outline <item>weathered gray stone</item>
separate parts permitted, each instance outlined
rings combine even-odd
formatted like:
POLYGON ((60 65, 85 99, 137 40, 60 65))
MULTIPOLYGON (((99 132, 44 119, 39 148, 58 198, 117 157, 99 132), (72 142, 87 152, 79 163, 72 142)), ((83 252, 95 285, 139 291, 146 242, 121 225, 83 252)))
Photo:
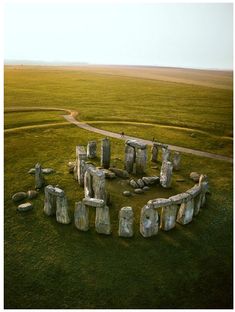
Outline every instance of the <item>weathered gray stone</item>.
POLYGON ((134 213, 133 215, 132 207, 123 207, 119 212, 119 226, 118 235, 121 237, 132 237, 133 235, 133 219, 134 213))
POLYGON ((125 179, 129 178, 129 173, 125 170, 117 168, 111 167, 108 169, 110 170, 116 174, 116 176, 120 177, 121 178, 125 179))
POLYGON ((181 193, 170 197, 169 200, 174 204, 178 204, 178 205, 184 202, 188 199, 189 195, 189 194, 185 192, 186 193, 181 193))
POLYGON ((202 199, 202 195, 201 193, 199 194, 195 197, 194 198, 194 216, 197 216, 200 210, 201 206, 202 199))
POLYGON ((88 206, 99 208, 100 208, 104 207, 105 203, 104 200, 95 198, 85 198, 82 200, 83 204, 84 204, 88 206))
POLYGON ((106 204, 107 200, 107 196, 105 188, 105 175, 103 171, 101 170, 96 170, 95 173, 93 171, 92 180, 92 185, 94 193, 94 196, 92 197, 99 199, 103 199, 105 202, 106 204))
POLYGON ((33 199, 37 197, 38 193, 37 191, 33 190, 29 190, 27 193, 28 200, 29 199, 33 199))
POLYGON ((153 176, 151 177, 142 177, 142 182, 143 180, 144 184, 148 186, 149 185, 151 185, 159 183, 160 179, 158 176, 153 176))
POLYGON ((149 186, 144 186, 143 189, 144 191, 148 191, 150 188, 149 186))
POLYGON ((171 185, 172 176, 173 166, 171 162, 167 161, 163 161, 161 168, 160 177, 160 182, 161 186, 165 188, 169 188, 171 185))
POLYGON ((76 165, 76 162, 74 161, 72 162, 68 162, 67 166, 68 168, 69 173, 74 173, 74 169, 76 165))
POLYGON ((137 182, 133 179, 132 178, 129 182, 130 185, 134 188, 138 188, 138 186, 137 182))
POLYGON ((201 189, 201 185, 197 185, 197 184, 195 185, 190 189, 185 192, 188 193, 193 197, 193 198, 197 196, 197 195, 201 193, 202 187, 201 189))
POLYGON ((137 194, 141 194, 145 192, 140 188, 136 188, 138 189, 134 189, 134 192, 137 194))
POLYGON ((74 220, 76 228, 82 231, 87 231, 89 228, 89 207, 85 206, 82 202, 77 202, 75 203, 74 220))
POLYGON ((88 169, 85 173, 84 180, 84 193, 85 197, 88 197, 92 198, 94 197, 94 193, 92 185, 92 176, 89 170, 88 169))
POLYGON ((197 183, 198 181, 199 183, 200 174, 196 172, 191 172, 190 175, 190 179, 197 183))
POLYGON ((103 139, 102 138, 101 145, 101 167, 108 169, 110 166, 111 150, 110 140, 107 138, 103 139))
POLYGON ((136 164, 136 174, 142 174, 146 172, 147 160, 147 149, 142 149, 138 148, 137 150, 136 148, 136 160, 135 158, 136 164))
POLYGON ((158 211, 152 208, 147 205, 146 205, 141 209, 140 224, 140 233, 141 233, 143 237, 150 237, 157 234, 158 232, 158 211))
POLYGON ((151 149, 151 161, 156 163, 158 158, 158 146, 154 144, 153 145, 151 149))
POLYGON ((171 201, 169 199, 161 198, 156 198, 158 199, 153 199, 148 201, 147 205, 155 209, 160 208, 158 207, 163 207, 167 206, 171 204, 171 201))
POLYGON ((178 206, 173 204, 168 206, 162 207, 161 214, 161 222, 160 226, 162 230, 167 231, 168 231, 175 227, 176 223, 176 219, 178 208, 178 206))
POLYGON ((130 191, 123 191, 123 193, 122 194, 127 197, 130 197, 132 195, 130 191))
POLYGON ((43 168, 42 171, 43 174, 49 174, 54 173, 54 169, 50 168, 43 168))
POLYGON ((126 140, 126 145, 128 145, 134 148, 139 149, 146 149, 147 145, 139 141, 135 140, 126 140))
POLYGON ((128 173, 132 173, 133 171, 134 164, 135 160, 135 148, 131 146, 127 145, 125 145, 125 153, 124 168, 128 173))
POLYGON ((170 157, 170 150, 169 150, 167 146, 167 148, 162 146, 162 162, 169 161, 170 157))
POLYGON ((173 159, 173 169, 176 171, 180 170, 181 154, 178 152, 174 152, 173 159))
POLYGON ((57 222, 64 224, 69 224, 71 221, 68 212, 68 206, 67 199, 63 191, 63 196, 60 192, 60 195, 56 197, 56 218, 57 222))
POLYGON ((17 207, 17 210, 21 212, 25 212, 33 209, 33 205, 29 202, 21 204, 17 207))
POLYGON ((15 202, 21 201, 27 198, 27 194, 24 192, 19 192, 15 193, 12 197, 12 200, 15 202))
POLYGON ((30 174, 35 174, 35 168, 31 168, 28 172, 30 174))
POLYGON ((206 194, 208 191, 209 186, 208 179, 207 175, 200 175, 199 182, 199 184, 201 188, 201 207, 204 207, 205 206, 206 198, 206 194))
POLYGON ((96 154, 97 146, 96 141, 89 141, 87 145, 87 155, 88 159, 92 159, 96 158, 96 154))
POLYGON ((75 177, 77 176, 78 181, 79 185, 83 186, 84 184, 84 177, 86 169, 86 165, 85 163, 87 159, 87 156, 86 151, 84 146, 76 146, 76 165, 77 173, 75 176, 75 177))
POLYGON ((184 225, 189 223, 192 221, 194 212, 194 201, 192 197, 188 193, 188 199, 187 197, 186 201, 182 202, 179 209, 177 216, 177 222, 184 225))
POLYGON ((54 187, 50 185, 49 185, 44 188, 45 197, 44 200, 44 213, 49 216, 55 215, 56 211, 56 198, 54 190, 54 187))
POLYGON ((106 206, 102 208, 96 208, 96 212, 95 227, 97 232, 101 234, 105 234, 107 235, 111 234, 111 228, 110 221, 109 208, 110 207, 106 206))
POLYGON ((104 174, 105 174, 105 178, 109 179, 113 179, 116 178, 116 174, 110 170, 106 169, 100 169, 103 170, 104 174))
POLYGON ((136 182, 139 188, 143 188, 145 185, 142 179, 138 179, 136 182))
POLYGON ((44 179, 41 166, 38 162, 35 166, 35 188, 38 189, 42 188, 44 184, 44 179))

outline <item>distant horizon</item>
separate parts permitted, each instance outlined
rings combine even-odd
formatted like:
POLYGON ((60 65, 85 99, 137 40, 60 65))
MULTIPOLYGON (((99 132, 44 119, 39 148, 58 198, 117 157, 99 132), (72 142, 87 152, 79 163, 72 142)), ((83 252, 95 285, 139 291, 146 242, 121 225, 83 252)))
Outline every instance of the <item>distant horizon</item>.
POLYGON ((8 66, 13 65, 11 66, 17 65, 28 66, 32 65, 37 66, 112 66, 119 67, 117 66, 134 67, 152 67, 163 68, 186 69, 201 70, 222 71, 233 71, 233 67, 231 68, 226 68, 194 67, 179 66, 165 65, 160 65, 154 64, 150 65, 144 64, 126 64, 98 63, 94 63, 79 61, 49 61, 45 60, 15 59, 5 59, 4 61, 4 65, 8 66))

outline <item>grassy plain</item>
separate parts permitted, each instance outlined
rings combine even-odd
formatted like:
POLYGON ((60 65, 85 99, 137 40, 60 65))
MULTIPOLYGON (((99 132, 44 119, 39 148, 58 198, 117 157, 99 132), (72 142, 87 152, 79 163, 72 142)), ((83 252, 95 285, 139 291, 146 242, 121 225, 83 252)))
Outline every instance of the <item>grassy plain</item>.
MULTIPOLYGON (((110 208, 112 228, 112 234, 109 238, 96 234, 94 228, 94 211, 90 211, 91 230, 86 233, 78 232, 73 223, 65 226, 56 223, 55 218, 49 218, 43 214, 43 191, 34 202, 34 209, 30 212, 23 214, 18 213, 10 197, 17 191, 26 191, 34 187, 34 178, 26 172, 38 162, 44 167, 51 167, 57 170, 55 174, 47 176, 47 182, 53 185, 57 184, 64 189, 68 197, 71 217, 73 215, 74 203, 83 198, 83 191, 67 171, 66 163, 75 158, 75 146, 93 139, 100 140, 101 136, 78 128, 69 124, 45 128, 16 131, 5 134, 5 185, 4 189, 5 223, 5 308, 232 308, 232 165, 226 162, 189 155, 182 155, 182 170, 173 176, 172 190, 162 190, 158 185, 144 194, 126 198, 122 196, 122 190, 130 188, 125 180, 118 179, 112 182, 107 182, 107 187, 111 193, 112 204, 110 208), (144 239, 138 232, 140 208, 152 197, 166 197, 183 191, 194 184, 188 177, 190 171, 204 172, 209 176, 211 193, 208 197, 207 205, 190 225, 184 226, 177 225, 175 229, 167 233, 160 231, 158 235, 150 239, 144 239), (135 236, 131 239, 122 239, 118 237, 118 212, 121 207, 131 205, 135 214, 135 236), (185 182, 176 182, 177 178, 184 178, 185 182)), ((102 120, 124 120, 135 119, 139 121, 155 122, 159 107, 154 108, 155 116, 149 115, 150 99, 146 96, 146 110, 142 107, 137 114, 138 98, 136 92, 145 93, 148 84, 157 83, 154 93, 157 97, 161 83, 143 80, 140 85, 136 79, 115 77, 105 77, 92 73, 85 73, 81 71, 40 68, 7 68, 5 74, 5 106, 37 106, 60 107, 79 110, 81 118, 89 120, 96 118, 102 120), (128 95, 132 100, 131 89, 136 100, 135 113, 130 109, 128 95), (124 99, 120 103, 120 112, 115 101, 118 94, 124 99), (106 114, 113 109, 112 115, 106 114), (112 105, 109 105, 110 93, 112 105)), ((216 135, 224 135, 231 130, 231 91, 203 88, 207 94, 210 108, 206 107, 208 123, 211 118, 213 103, 219 107, 219 102, 214 101, 213 94, 221 97, 224 115, 214 113, 215 122, 223 126, 224 131, 216 131, 216 135)), ((7 128, 43 123, 63 121, 58 112, 6 113, 5 120, 7 128)), ((122 168, 124 149, 122 141, 111 139, 112 149, 112 164, 122 168)), ((192 117, 199 128, 214 134, 213 124, 200 124, 200 111, 192 117)), ((187 85, 172 84, 183 94, 189 92, 187 85)), ((160 162, 155 170, 149 161, 148 174, 159 174, 160 162)), ((184 107, 174 105, 179 116, 184 113, 184 107)), ((190 86, 199 96, 201 86, 190 86)), ((165 87, 175 91, 163 82, 161 92, 166 92, 165 87)), ((143 127, 143 136, 150 132, 150 128, 143 127)), ((166 122, 169 118, 162 113, 162 123, 166 122)), ((174 140, 174 133, 168 131, 169 139, 174 140)), ((188 108, 186 121, 190 121, 190 113, 188 108)), ((166 99, 161 102, 167 104, 166 99)))

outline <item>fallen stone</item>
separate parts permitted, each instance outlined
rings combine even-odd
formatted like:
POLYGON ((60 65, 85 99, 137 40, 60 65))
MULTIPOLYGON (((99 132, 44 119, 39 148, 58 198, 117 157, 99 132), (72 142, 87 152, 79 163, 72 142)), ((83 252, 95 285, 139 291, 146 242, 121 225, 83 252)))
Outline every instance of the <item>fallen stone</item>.
POLYGON ((133 167, 135 159, 135 148, 131 146, 127 145, 125 145, 125 154, 124 167, 126 171, 130 173, 133 172, 133 167))
POLYGON ((112 167, 108 169, 116 174, 116 176, 117 176, 121 178, 125 179, 129 178, 129 173, 125 170, 117 168, 112 167))
POLYGON ((16 202, 23 200, 27 198, 27 194, 24 192, 19 192, 15 193, 12 197, 12 199, 15 203, 16 202))
POLYGON ((54 169, 50 168, 44 168, 43 170, 42 168, 42 173, 45 174, 49 174, 54 173, 54 169))
POLYGON ((33 209, 33 205, 29 202, 25 203, 24 203, 18 206, 17 210, 21 212, 25 212, 33 209))
POLYGON ((133 179, 132 178, 129 182, 130 185, 134 188, 138 188, 138 186, 137 182, 133 179))
POLYGON ((30 174, 35 174, 35 168, 31 168, 28 172, 30 174))
POLYGON ((144 191, 148 191, 150 188, 149 186, 144 186, 143 189, 144 191))
POLYGON ((199 183, 200 174, 196 172, 191 172, 190 175, 190 179, 197 183, 198 181, 199 183))
POLYGON ((116 174, 110 170, 106 169, 102 169, 105 175, 105 178, 109 179, 113 179, 116 178, 116 174))
POLYGON ((145 185, 142 179, 138 179, 136 182, 139 188, 143 188, 145 185))
POLYGON ((68 166, 69 173, 74 173, 74 169, 76 165, 76 162, 74 161, 72 162, 68 162, 67 166, 68 166))
POLYGON ((123 193, 122 194, 127 197, 130 197, 131 196, 131 192, 129 191, 123 191, 123 193))
POLYGON ((142 194, 144 191, 140 188, 138 188, 133 191, 137 194, 142 194))
POLYGON ((33 199, 37 197, 38 193, 37 191, 33 190, 29 190, 27 193, 28 200, 29 199, 33 199))
POLYGON ((159 183, 160 179, 158 176, 153 176, 151 177, 143 177, 142 180, 144 183, 144 184, 148 186, 149 185, 151 185, 159 183))

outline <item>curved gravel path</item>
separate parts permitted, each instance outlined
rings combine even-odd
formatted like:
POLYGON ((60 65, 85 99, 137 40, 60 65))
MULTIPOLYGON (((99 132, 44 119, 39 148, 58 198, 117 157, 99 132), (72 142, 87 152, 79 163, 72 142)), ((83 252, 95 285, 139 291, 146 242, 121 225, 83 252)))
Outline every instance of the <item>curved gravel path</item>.
MULTIPOLYGON (((111 137, 123 140, 132 139, 137 139, 141 142, 148 145, 152 146, 152 141, 138 138, 134 137, 128 136, 121 137, 120 134, 109 131, 96 128, 85 123, 79 121, 75 119, 79 112, 66 109, 57 108, 31 107, 11 107, 13 108, 6 109, 5 112, 17 112, 36 111, 51 110, 64 111, 70 114, 62 116, 69 122, 85 130, 101 134, 108 137, 111 137)), ((198 150, 182 147, 168 144, 169 149, 189 154, 220 160, 230 162, 228 163, 233 163, 233 158, 206 152, 198 150)), ((25 129, 32 128, 35 126, 27 126, 11 129, 7 129, 3 132, 10 132, 24 128, 25 129)), ((55 124, 50 124, 38 125, 34 127, 45 127, 49 125, 52 126, 52 125, 65 124, 63 123, 53 123, 55 124)))

